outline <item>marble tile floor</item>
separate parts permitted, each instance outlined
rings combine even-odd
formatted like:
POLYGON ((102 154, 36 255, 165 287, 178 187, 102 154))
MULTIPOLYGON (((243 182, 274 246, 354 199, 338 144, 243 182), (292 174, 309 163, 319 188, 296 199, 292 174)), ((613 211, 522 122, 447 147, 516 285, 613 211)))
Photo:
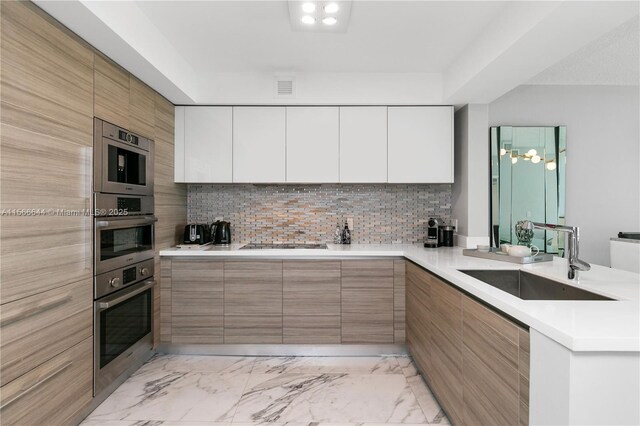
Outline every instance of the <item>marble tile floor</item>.
POLYGON ((300 426, 349 425, 425 425, 430 424, 449 425, 448 420, 409 357, 384 356, 380 357, 241 357, 174 355, 156 355, 106 399, 82 424, 86 426, 224 426, 264 424, 300 426))

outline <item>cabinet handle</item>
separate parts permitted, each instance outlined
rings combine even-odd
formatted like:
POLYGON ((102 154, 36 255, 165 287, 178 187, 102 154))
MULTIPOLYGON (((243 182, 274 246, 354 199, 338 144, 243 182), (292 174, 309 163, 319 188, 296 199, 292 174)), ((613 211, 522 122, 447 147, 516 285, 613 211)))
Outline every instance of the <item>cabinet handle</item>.
POLYGON ((27 318, 51 309, 64 304, 72 300, 72 294, 68 294, 65 296, 57 298, 41 305, 32 307, 25 310, 17 313, 4 318, 0 320, 0 327, 4 327, 13 323, 23 320, 27 318))
POLYGON ((9 406, 33 391, 40 386, 49 381, 73 365, 73 361, 69 361, 69 362, 51 373, 34 384, 19 394, 10 399, 4 403, 0 406, 0 410, 4 410, 9 406))

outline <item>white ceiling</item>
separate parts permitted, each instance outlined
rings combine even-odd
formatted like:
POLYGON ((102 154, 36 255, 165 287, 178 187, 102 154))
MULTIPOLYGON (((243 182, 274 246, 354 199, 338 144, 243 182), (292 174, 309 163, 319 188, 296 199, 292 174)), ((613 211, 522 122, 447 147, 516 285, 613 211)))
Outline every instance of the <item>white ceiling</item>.
POLYGON ((638 19, 640 1, 409 1, 353 0, 346 33, 299 32, 291 27, 287 0, 130 1, 70 0, 33 0, 44 10, 176 104, 418 104, 445 104, 488 103, 521 84, 631 84, 638 84, 638 19), (274 94, 274 78, 279 74, 293 74, 296 79, 296 98, 278 99, 274 94))
POLYGON ((555 85, 640 85, 640 19, 635 17, 560 61, 545 70, 526 83, 528 84, 555 85))
POLYGON ((303 72, 442 72, 465 47, 486 27, 491 24, 491 19, 505 7, 501 2, 474 2, 356 1, 352 3, 351 17, 346 33, 295 32, 291 29, 287 1, 169 1, 165 2, 139 1, 137 5, 161 31, 194 69, 205 72, 271 72, 280 70, 303 72))

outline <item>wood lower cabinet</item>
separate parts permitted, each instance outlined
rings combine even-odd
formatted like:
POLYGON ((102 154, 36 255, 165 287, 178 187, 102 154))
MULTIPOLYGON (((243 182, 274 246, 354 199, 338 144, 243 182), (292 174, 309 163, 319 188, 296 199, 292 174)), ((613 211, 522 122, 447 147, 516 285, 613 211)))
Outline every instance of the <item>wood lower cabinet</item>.
POLYGON ((407 268, 407 339, 411 353, 434 393, 454 424, 477 425, 528 425, 529 353, 529 332, 507 318, 473 299, 437 277, 408 261, 407 268))
POLYGON ((85 280, 2 305, 0 316, 0 348, 1 354, 0 385, 4 385, 33 369, 49 359, 93 335, 92 284, 91 279, 85 280))
POLYGON ((342 260, 342 343, 394 343, 394 260, 342 260))
POLYGON ((45 362, 4 386, 0 390, 0 415, 3 424, 12 425, 61 425, 76 421, 79 414, 92 400, 93 386, 93 339, 90 337, 45 362))
POLYGON ((283 343, 295 343, 299 344, 314 343, 323 343, 332 344, 341 343, 341 262, 337 260, 326 261, 318 260, 309 261, 299 260, 283 261, 283 343))
POLYGON ((223 343, 223 267, 224 263, 220 261, 192 260, 173 260, 171 278, 171 303, 172 343, 223 343))
POLYGON ((283 262, 279 260, 251 261, 232 261, 224 261, 224 343, 282 343, 283 289, 283 262))

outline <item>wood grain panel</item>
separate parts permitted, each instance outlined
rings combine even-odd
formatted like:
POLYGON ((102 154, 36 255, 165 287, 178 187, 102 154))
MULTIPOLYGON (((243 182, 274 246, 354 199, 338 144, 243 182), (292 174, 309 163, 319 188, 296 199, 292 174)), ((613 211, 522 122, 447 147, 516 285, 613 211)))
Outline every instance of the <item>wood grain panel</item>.
POLYGON ((172 258, 161 258, 160 267, 160 281, 159 283, 161 296, 160 327, 160 339, 161 343, 171 343, 172 339, 172 267, 172 258))
MULTIPOLYGON (((153 291, 153 330, 152 328, 153 336, 153 350, 157 349, 161 341, 160 331, 161 329, 161 290, 157 279, 153 291)), ((158 265, 156 265, 156 271, 159 271, 158 265)))
POLYGON ((11 114, 1 114, 3 123, 80 145, 91 146, 92 124, 88 122, 93 113, 93 51, 86 43, 30 2, 1 2, 1 51, 2 103, 13 107, 11 114))
POLYGON ((470 298, 463 296, 463 316, 464 366, 463 370, 464 382, 464 419, 466 424, 494 424, 510 425, 519 423, 520 402, 519 344, 519 336, 521 329, 507 319, 470 298))
POLYGON ((223 343, 223 262, 212 260, 188 260, 174 259, 172 263, 171 284, 171 339, 173 343, 223 343))
MULTIPOLYGON (((175 245, 182 236, 182 232, 187 221, 186 202, 186 185, 174 184, 174 166, 173 162, 174 150, 174 105, 158 94, 154 92, 154 151, 155 155, 154 174, 154 193, 155 213, 158 220, 155 225, 155 236, 156 262, 160 259, 158 253, 161 250, 175 245)), ((161 301, 160 324, 160 338, 163 343, 172 342, 171 307, 172 300, 171 295, 171 259, 162 259, 161 273, 159 279, 161 301)))
POLYGON ((342 288, 393 288, 394 270, 394 260, 342 260, 342 288))
MULTIPOLYGON (((90 207, 93 97, 93 53, 87 45, 30 2, 1 2, 1 68, 1 91, 0 198, 3 208, 43 208, 80 209, 90 207)), ((3 304, 91 277, 91 220, 87 216, 61 217, 48 215, 4 217, 0 224, 2 267, 0 274, 0 290, 3 304)))
POLYGON ((296 260, 283 262, 283 312, 285 316, 323 315, 340 316, 341 286, 341 266, 340 261, 313 261, 296 260))
POLYGON ((391 285, 391 288, 342 288, 342 343, 393 343, 394 336, 393 319, 393 289, 391 285))
POLYGON ((283 342, 282 316, 272 315, 225 315, 224 320, 224 344, 279 344, 283 342))
POLYGON ((394 343, 398 344, 405 343, 406 337, 406 299, 405 295, 406 289, 406 261, 403 259, 394 260, 394 343))
POLYGON ((283 302, 283 276, 282 261, 225 261, 224 270, 224 289, 225 293, 224 304, 225 315, 275 315, 282 316, 283 302))
POLYGON ((92 312, 93 288, 91 278, 3 305, 0 314, 0 348, 2 355, 0 362, 0 384, 4 385, 58 354, 92 335, 92 312))
POLYGON ((3 424, 12 425, 30 425, 69 424, 92 399, 93 385, 93 342, 91 336, 71 348, 63 352, 1 388, 0 404, 2 408, 0 414, 3 424))
POLYGON ((151 139, 155 138, 155 92, 148 86, 132 75, 130 75, 129 84, 129 130, 151 139))
POLYGON ((430 281, 425 271, 410 262, 406 262, 406 323, 407 343, 413 357, 421 371, 427 376, 427 380, 429 380, 429 373, 432 369, 431 360, 431 346, 433 343, 433 339, 431 335, 431 322, 432 318, 430 288, 430 281))
POLYGON ((302 315, 298 316, 292 315, 285 315, 283 318, 283 343, 288 344, 341 344, 341 319, 340 315, 302 315))
POLYGON ((529 380, 530 374, 530 335, 529 331, 519 328, 518 344, 519 348, 518 363, 519 381, 519 425, 526 426, 529 424, 529 390, 530 384, 529 380))
POLYGON ((94 110, 95 116, 108 122, 126 129, 130 129, 130 122, 129 118, 130 114, 129 106, 130 94, 130 76, 128 72, 114 62, 98 52, 96 52, 94 62, 94 110))
POLYGON ((438 278, 426 272, 422 277, 430 282, 432 315, 431 330, 433 341, 430 352, 432 367, 429 375, 435 394, 442 403, 443 407, 454 423, 462 423, 463 415, 462 330, 462 297, 460 293, 438 278))

